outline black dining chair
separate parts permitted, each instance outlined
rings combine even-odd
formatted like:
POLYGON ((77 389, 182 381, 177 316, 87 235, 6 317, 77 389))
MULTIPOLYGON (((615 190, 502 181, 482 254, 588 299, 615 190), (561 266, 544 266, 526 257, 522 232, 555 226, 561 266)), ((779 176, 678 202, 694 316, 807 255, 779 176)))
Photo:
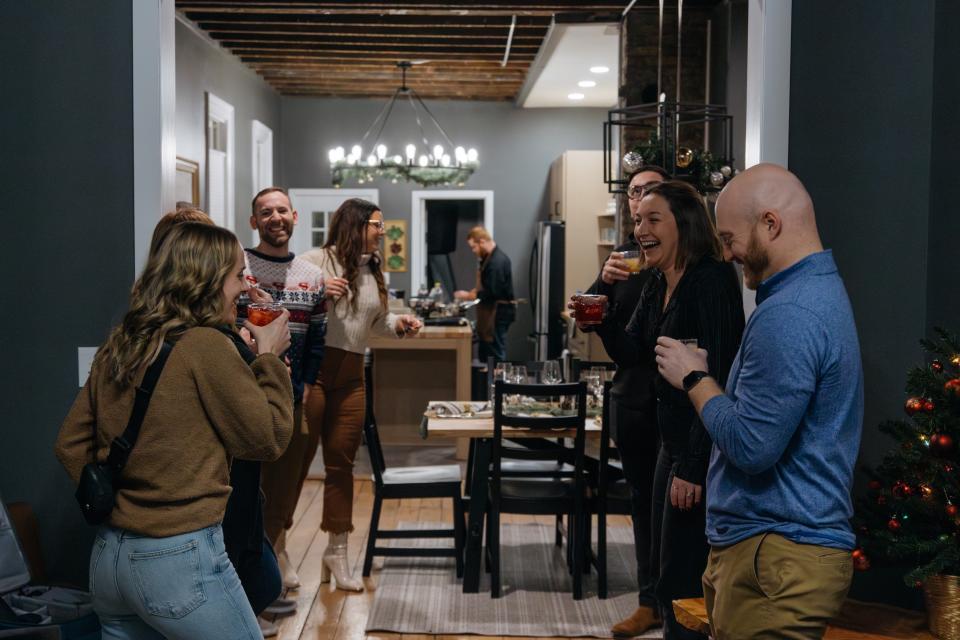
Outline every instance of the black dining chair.
POLYGON ((491 574, 491 596, 497 599, 501 594, 500 567, 500 513, 567 516, 571 533, 567 539, 568 548, 572 548, 573 599, 581 599, 583 592, 584 545, 588 516, 584 455, 586 408, 586 389, 583 383, 545 385, 512 384, 497 380, 495 384, 494 419, 487 519, 487 543, 486 552, 491 574), (560 429, 574 430, 573 447, 567 447, 557 444, 524 452, 529 460, 549 461, 556 465, 570 465, 573 469, 572 477, 526 477, 506 476, 503 471, 504 441, 510 436, 505 427, 543 430, 560 429), (559 400, 573 396, 575 403, 575 415, 526 416, 514 415, 504 412, 504 395, 530 396, 538 398, 559 400))
POLYGON ((598 577, 598 598, 603 599, 607 598, 608 592, 607 565, 607 516, 611 514, 622 515, 630 515, 632 511, 630 488, 624 476, 619 451, 611 440, 610 419, 610 390, 612 385, 611 381, 605 381, 603 391, 603 405, 601 415, 601 432, 600 447, 596 485, 593 489, 592 511, 597 514, 597 554, 591 553, 591 561, 597 569, 598 577))
POLYGON ((370 574, 374 556, 424 557, 455 557, 457 578, 463 577, 465 530, 464 510, 462 498, 460 466, 456 464, 446 465, 412 466, 388 468, 385 463, 373 410, 372 368, 373 364, 372 352, 368 349, 365 355, 365 380, 366 402, 363 432, 370 459, 374 477, 374 499, 362 575, 367 578, 370 574), (404 498, 451 498, 453 505, 453 529, 399 529, 383 530, 378 527, 383 500, 404 498), (453 538, 454 547, 377 547, 377 539, 414 539, 419 538, 453 538))
MULTIPOLYGON (((574 470, 571 465, 551 460, 538 459, 536 455, 530 456, 525 452, 531 448, 540 448, 547 446, 543 440, 525 438, 509 442, 503 449, 503 460, 501 469, 503 477, 526 477, 530 478, 543 477, 555 478, 566 477, 573 477, 574 470)), ((524 365, 529 376, 537 378, 543 369, 544 361, 501 361, 499 364, 524 365)), ((558 547, 562 546, 564 533, 564 524, 561 516, 557 516, 555 524, 555 543, 558 547)), ((491 356, 487 362, 487 372, 488 386, 493 386, 493 372, 497 363, 491 356)), ((468 456, 467 477, 472 473, 472 460, 473 448, 468 456)), ((558 444, 563 445, 563 440, 559 439, 558 444)), ((570 535, 569 526, 566 534, 570 535)))

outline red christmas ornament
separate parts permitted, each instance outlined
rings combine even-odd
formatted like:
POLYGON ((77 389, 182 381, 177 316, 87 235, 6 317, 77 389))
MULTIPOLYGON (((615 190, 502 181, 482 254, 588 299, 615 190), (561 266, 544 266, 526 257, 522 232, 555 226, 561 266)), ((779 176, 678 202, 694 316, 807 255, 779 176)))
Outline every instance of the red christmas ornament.
POLYGON ((918 589, 921 588, 922 588, 923 584, 922 581, 918 580, 914 582, 914 587, 918 589))
POLYGON ((902 481, 897 481, 892 488, 892 493, 896 496, 900 498, 905 498, 910 496, 912 492, 912 488, 906 483, 902 481))
POLYGON ((960 378, 955 378, 947 381, 944 385, 944 389, 947 394, 953 394, 958 397, 960 397, 960 378))
POLYGON ((938 360, 933 360, 931 364, 931 369, 936 373, 941 373, 945 367, 942 362, 938 360))
POLYGON ((948 504, 945 508, 946 514, 950 517, 955 517, 959 511, 957 506, 953 504, 948 504))
POLYGON ((935 404, 931 400, 927 399, 923 401, 923 411, 927 413, 933 412, 935 408, 935 404))
POLYGON ((914 397, 910 397, 905 401, 904 410, 908 416, 913 416, 918 412, 922 411, 923 407, 923 402, 920 398, 914 397))
POLYGON ((866 555, 862 555, 858 558, 855 558, 853 563, 854 565, 854 569, 858 571, 866 571, 870 569, 870 563, 868 558, 866 555))
POLYGON ((900 530, 901 524, 896 518, 892 518, 888 521, 887 526, 891 532, 896 533, 900 530))
POLYGON ((863 549, 857 548, 852 551, 851 556, 852 554, 852 558, 856 559, 862 557, 864 554, 862 550, 863 549))
POLYGON ((881 505, 885 505, 887 501, 886 496, 882 495, 879 495, 876 499, 877 504, 883 506, 881 505))
POLYGON ((877 480, 871 480, 868 484, 868 488, 875 491, 880 489, 882 486, 881 482, 877 480))
MULTIPOLYGON (((953 448, 954 443, 952 437, 947 434, 937 434, 935 433, 930 436, 930 448, 933 453, 937 455, 946 455, 950 453, 953 448)), ((949 472, 952 468, 946 470, 949 472)))

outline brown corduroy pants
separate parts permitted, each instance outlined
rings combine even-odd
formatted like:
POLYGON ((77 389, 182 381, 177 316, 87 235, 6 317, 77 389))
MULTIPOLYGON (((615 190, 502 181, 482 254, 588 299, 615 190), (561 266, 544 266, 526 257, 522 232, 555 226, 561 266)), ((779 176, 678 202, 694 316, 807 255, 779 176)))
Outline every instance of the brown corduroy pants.
POLYGON ((322 442, 325 471, 323 513, 320 529, 333 533, 352 532, 353 480, 353 465, 361 440, 365 406, 365 395, 363 375, 363 355, 327 346, 317 383, 312 386, 305 406, 295 405, 295 429, 288 448, 278 460, 263 465, 261 485, 265 495, 264 524, 266 535, 280 552, 284 547, 284 531, 293 526, 293 517, 303 485, 318 447, 322 442), (307 429, 301 428, 305 418, 307 429))

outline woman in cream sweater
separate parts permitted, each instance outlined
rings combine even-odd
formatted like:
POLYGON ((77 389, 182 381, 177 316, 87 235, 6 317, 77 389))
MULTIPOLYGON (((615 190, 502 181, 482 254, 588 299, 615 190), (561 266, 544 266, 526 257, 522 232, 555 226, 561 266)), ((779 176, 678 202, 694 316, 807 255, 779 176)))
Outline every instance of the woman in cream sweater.
POLYGON ((107 523, 98 530, 90 560, 89 586, 105 638, 259 639, 263 636, 225 549, 221 525, 230 492, 231 459, 273 460, 283 452, 292 434, 293 393, 286 367, 279 357, 290 344, 287 312, 266 327, 246 326, 257 340, 260 355, 248 366, 221 328, 234 326, 237 299, 246 288, 243 253, 235 235, 221 228, 197 223, 184 223, 170 230, 162 245, 151 255, 131 294, 130 309, 96 355, 88 381, 78 395, 61 428, 56 444, 56 455, 76 483, 86 463, 107 461, 111 441, 125 431, 139 382, 166 340, 174 345, 153 392, 138 437, 116 482, 116 502, 107 523))
POLYGON ((326 287, 332 299, 327 310, 326 348, 320 374, 308 397, 308 410, 314 415, 323 414, 321 445, 326 474, 321 529, 329 533, 329 542, 323 556, 322 582, 328 581, 332 573, 340 590, 363 591, 363 583, 352 577, 347 561, 347 536, 352 529, 353 487, 353 464, 361 439, 365 407, 365 394, 363 380, 363 355, 371 335, 399 337, 416 334, 423 324, 414 316, 393 314, 388 311, 387 296, 378 249, 384 233, 383 216, 377 205, 360 199, 348 199, 337 209, 331 222, 329 236, 324 248, 308 251, 302 257, 320 266, 324 270, 326 287))

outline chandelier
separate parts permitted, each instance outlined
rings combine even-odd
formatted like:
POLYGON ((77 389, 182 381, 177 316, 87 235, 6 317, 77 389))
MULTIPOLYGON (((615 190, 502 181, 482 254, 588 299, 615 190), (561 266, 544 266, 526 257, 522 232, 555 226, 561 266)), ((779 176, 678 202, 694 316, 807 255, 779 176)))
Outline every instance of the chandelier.
POLYGON ((395 184, 401 180, 414 182, 422 186, 462 186, 478 166, 478 153, 476 149, 456 146, 418 95, 414 89, 406 86, 406 72, 415 62, 404 61, 396 63, 402 74, 401 84, 364 134, 359 144, 353 145, 348 154, 342 145, 328 150, 333 185, 339 188, 345 180, 355 180, 359 185, 378 179, 388 179, 395 184), (422 147, 412 142, 405 145, 403 155, 390 153, 386 145, 380 142, 380 137, 399 97, 405 98, 413 110, 422 147), (424 130, 425 119, 439 132, 440 138, 431 145, 424 130))

